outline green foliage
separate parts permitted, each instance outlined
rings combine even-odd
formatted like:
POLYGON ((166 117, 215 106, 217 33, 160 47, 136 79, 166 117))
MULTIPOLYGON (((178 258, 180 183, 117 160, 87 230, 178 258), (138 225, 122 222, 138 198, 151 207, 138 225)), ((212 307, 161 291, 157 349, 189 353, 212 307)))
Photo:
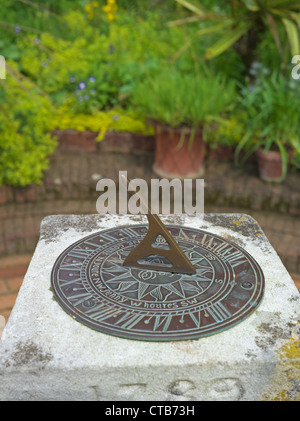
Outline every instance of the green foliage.
MULTIPOLYGON (((294 151, 298 150, 299 140, 291 128, 296 122, 292 119, 293 111, 279 118, 280 110, 272 114, 272 101, 276 102, 278 110, 287 109, 289 105, 282 99, 272 97, 272 90, 284 89, 275 83, 268 90, 264 82, 248 95, 246 88, 242 90, 242 98, 238 104, 239 112, 233 112, 236 98, 235 80, 245 84, 244 72, 248 69, 249 81, 264 79, 273 68, 279 69, 283 60, 290 64, 288 42, 293 49, 297 47, 296 28, 300 8, 294 0, 271 1, 261 10, 265 2, 238 0, 203 0, 191 6, 190 0, 149 0, 146 8, 144 0, 73 0, 37 0, 2 0, 0 12, 0 52, 7 60, 7 79, 0 84, 0 183, 22 186, 40 181, 57 142, 49 134, 53 129, 99 130, 98 141, 104 137, 106 130, 152 133, 152 128, 144 119, 150 117, 175 127, 188 125, 194 127, 205 124, 208 139, 214 143, 239 144, 239 150, 251 142, 258 143, 275 132, 269 121, 281 120, 282 125, 275 134, 282 133, 285 125, 290 128, 288 135, 294 151), (251 34, 250 25, 258 29, 254 44, 248 45, 246 34, 251 34), (254 128, 252 122, 260 112, 268 122, 254 128), (241 51, 251 53, 250 67, 241 57, 241 51), (165 25, 176 18, 176 25, 165 25), (277 6, 270 11, 267 6, 271 4, 277 6), (203 59, 213 57, 213 61, 203 59), (187 16, 185 10, 193 15, 187 16), (271 18, 265 14, 269 11, 271 18)), ((300 154, 295 153, 294 165, 300 165, 300 154)), ((299 99, 291 97, 299 109, 299 99)))
POLYGON ((113 109, 106 111, 98 111, 91 115, 79 113, 73 114, 67 106, 63 106, 58 109, 52 123, 52 129, 74 129, 80 131, 89 130, 99 132, 97 140, 101 141, 104 137, 107 130, 121 131, 125 131, 133 133, 143 133, 147 135, 153 134, 153 128, 146 122, 144 117, 137 114, 131 111, 127 111, 119 109, 113 109))
MULTIPOLYGON (((18 35, 10 53, 19 64, 20 71, 31 78, 43 91, 50 95, 54 102, 60 105, 71 98, 73 111, 92 113, 97 109, 106 109, 120 104, 125 108, 130 106, 130 97, 136 83, 142 79, 147 72, 157 71, 162 67, 167 67, 174 56, 180 44, 184 44, 188 38, 188 32, 180 28, 168 28, 162 24, 161 17, 154 13, 143 19, 127 13, 120 14, 117 21, 110 24, 109 31, 103 31, 103 24, 96 28, 92 26, 90 21, 82 11, 75 10, 64 14, 64 31, 68 33, 67 37, 54 35, 47 32, 40 34, 29 34, 25 36, 22 30, 18 35), (96 79, 91 92, 78 93, 78 83, 83 82, 87 83, 91 77, 96 79)), ((193 68, 202 48, 200 44, 191 54, 184 54, 178 61, 178 65, 186 69, 193 68)))
POLYGON ((134 94, 133 101, 136 105, 137 109, 152 119, 160 123, 168 125, 174 128, 184 126, 195 128, 209 124, 217 120, 222 113, 229 110, 235 95, 235 86, 232 81, 228 82, 221 74, 213 75, 205 75, 202 73, 185 73, 174 68, 166 69, 147 78, 137 86, 134 94))
POLYGON ((210 133, 209 140, 211 148, 215 148, 220 145, 237 147, 239 143, 243 137, 244 133, 243 120, 247 118, 245 113, 243 114, 236 115, 232 111, 227 118, 223 118, 218 120, 217 129, 210 133))
POLYGON ((286 51, 289 50, 292 56, 298 54, 300 46, 299 42, 300 24, 300 5, 298 0, 231 0, 221 4, 221 8, 216 6, 215 1, 211 1, 209 5, 202 1, 195 3, 188 0, 174 0, 181 5, 193 15, 185 17, 170 23, 170 25, 181 25, 198 21, 205 24, 202 28, 195 31, 197 36, 205 36, 208 34, 215 34, 218 38, 208 46, 204 54, 205 59, 212 59, 233 48, 239 53, 243 61, 247 67, 251 66, 257 48, 266 33, 270 33, 281 57, 281 61, 282 67, 285 67, 286 51))
MULTIPOLYGON (((0 144, 0 184, 8 184, 16 186, 24 186, 33 183, 38 183, 42 181, 43 172, 48 166, 48 157, 54 152, 56 145, 56 140, 47 133, 50 128, 51 115, 53 112, 49 98, 39 95, 32 83, 24 78, 20 78, 16 70, 12 67, 10 69, 10 77, 0 85, 0 129, 1 133, 0 144)), ((8 63, 11 67, 13 63, 8 63)))
POLYGON ((76 2, 76 8, 68 7, 68 2, 39 2, 32 6, 33 2, 3 1, 0 13, 0 50, 7 60, 7 79, 0 84, 0 127, 1 131, 0 152, 0 184, 8 184, 20 186, 41 182, 44 170, 48 167, 49 156, 55 150, 56 142, 49 134, 55 128, 68 128, 99 131, 99 141, 104 137, 106 130, 113 130, 152 133, 152 127, 147 124, 144 117, 130 111, 130 100, 132 91, 136 83, 143 78, 145 71, 153 71, 161 65, 166 65, 167 61, 176 50, 177 42, 185 38, 185 32, 177 29, 171 30, 161 25, 161 18, 157 15, 146 16, 139 18, 137 26, 135 13, 121 13, 117 21, 109 25, 101 8, 106 2, 99 2, 99 7, 92 3, 98 11, 91 20, 84 6, 88 2, 76 2))
POLYGON ((261 147, 267 150, 279 150, 282 156, 285 174, 287 169, 288 155, 288 150, 292 149, 296 162, 300 154, 300 141, 299 130, 300 118, 299 114, 300 104, 300 90, 296 83, 292 83, 279 74, 273 73, 270 77, 263 79, 254 87, 249 91, 245 86, 242 90, 239 106, 239 116, 243 126, 244 134, 236 150, 236 158, 242 149, 246 150, 245 160, 249 156, 256 150, 261 147))

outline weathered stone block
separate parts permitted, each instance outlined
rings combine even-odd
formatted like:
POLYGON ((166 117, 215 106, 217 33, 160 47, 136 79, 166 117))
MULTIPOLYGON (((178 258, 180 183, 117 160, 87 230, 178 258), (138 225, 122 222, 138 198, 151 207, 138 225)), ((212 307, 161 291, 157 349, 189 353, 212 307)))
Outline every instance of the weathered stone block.
POLYGON ((289 274, 258 225, 250 216, 238 214, 210 214, 201 219, 190 216, 162 217, 163 222, 206 230, 238 244, 254 257, 263 270, 266 284, 264 297, 257 310, 239 324, 221 333, 195 340, 168 342, 147 342, 124 339, 100 333, 89 328, 72 319, 53 298, 50 283, 51 270, 56 259, 67 247, 83 237, 103 229, 146 222, 146 218, 137 216, 53 216, 45 218, 42 224, 40 239, 15 305, 4 331, 0 345, 0 400, 170 400, 174 401, 191 400, 299 400, 300 360, 299 306, 300 296, 289 274))

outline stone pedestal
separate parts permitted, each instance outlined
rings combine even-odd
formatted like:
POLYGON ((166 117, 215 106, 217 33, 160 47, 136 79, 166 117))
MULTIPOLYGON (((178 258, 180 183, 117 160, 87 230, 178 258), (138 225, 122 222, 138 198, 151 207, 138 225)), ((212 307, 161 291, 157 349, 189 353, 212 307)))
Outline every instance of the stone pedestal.
POLYGON ((206 230, 238 244, 254 257, 263 270, 266 284, 264 298, 255 312, 239 324, 221 333, 195 340, 168 342, 147 342, 124 339, 100 333, 89 328, 72 319, 53 298, 50 286, 50 275, 54 262, 63 250, 83 237, 103 229, 130 224, 146 223, 146 216, 51 216, 43 219, 40 239, 0 343, 0 400, 155 400, 159 401, 212 400, 300 400, 300 364, 299 313, 300 295, 281 261, 256 222, 249 215, 235 214, 210 214, 201 219, 190 216, 162 217, 163 222, 206 230))

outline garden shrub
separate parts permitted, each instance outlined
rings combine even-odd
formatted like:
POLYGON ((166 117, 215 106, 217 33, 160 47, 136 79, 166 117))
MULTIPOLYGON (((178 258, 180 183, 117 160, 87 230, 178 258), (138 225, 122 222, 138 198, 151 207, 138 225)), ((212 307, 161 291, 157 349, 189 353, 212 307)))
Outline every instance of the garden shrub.
POLYGON ((142 133, 146 135, 153 135, 153 129, 151 125, 147 123, 146 118, 132 111, 127 111, 120 109, 113 109, 106 111, 97 111, 92 115, 88 115, 80 113, 73 114, 69 112, 68 107, 63 106, 58 109, 52 122, 53 129, 59 129, 63 130, 68 129, 74 129, 79 131, 92 130, 90 131, 100 132, 96 140, 101 141, 104 137, 107 130, 136 133, 142 133))
POLYGON ((54 152, 57 142, 49 133, 51 125, 53 110, 51 103, 47 97, 40 94, 29 80, 23 78, 19 79, 18 74, 12 63, 7 64, 12 67, 12 76, 3 81, 0 86, 0 105, 1 109, 0 118, 0 129, 1 133, 0 142, 0 185, 5 184, 16 186, 25 186, 32 183, 40 183, 43 176, 43 171, 48 168, 49 156, 54 152))
MULTIPOLYGON (((56 141, 48 134, 55 129, 70 129, 99 131, 98 141, 104 137, 106 130, 130 131, 151 134, 153 129, 146 123, 145 116, 134 113, 133 97, 136 87, 146 79, 171 66, 188 75, 201 71, 208 75, 220 73, 245 85, 250 81, 244 79, 245 70, 238 54, 232 49, 208 63, 201 59, 205 50, 213 42, 215 34, 208 34, 200 40, 194 34, 207 23, 203 22, 191 23, 187 26, 167 26, 167 21, 185 16, 184 9, 174 1, 164 0, 148 0, 146 8, 143 0, 79 0, 69 1, 41 0, 34 2, 2 0, 0 14, 0 54, 5 56, 8 65, 7 79, 0 82, 0 128, 1 132, 0 149, 0 183, 23 186, 42 181, 43 171, 47 168, 49 156, 55 149, 56 141)), ((235 144, 239 141, 241 129, 239 118, 233 117, 221 125, 220 136, 214 141, 235 144)), ((261 58, 261 73, 278 65, 274 52, 268 48, 271 37, 267 37, 260 45, 256 55, 261 58)), ((216 12, 225 7, 226 2, 201 0, 216 12)), ((248 72, 253 79, 260 78, 255 67, 248 72)), ((294 165, 300 166, 296 156, 294 165)))
MULTIPOLYGON (((81 11, 75 10, 64 14, 64 26, 68 34, 67 38, 58 37, 47 32, 40 35, 25 35, 20 33, 16 41, 17 49, 23 53, 18 58, 20 70, 29 77, 42 89, 51 96, 55 103, 61 104, 66 100, 71 98, 73 111, 92 113, 95 110, 111 108, 119 104, 126 108, 130 105, 130 97, 137 82, 144 78, 145 74, 157 72, 161 67, 168 67, 172 59, 176 54, 178 47, 186 42, 187 38, 186 32, 179 28, 169 28, 161 24, 161 19, 157 14, 153 13, 146 19, 137 18, 131 14, 122 13, 115 22, 108 24, 102 23, 98 28, 92 26, 89 20, 81 11), (89 78, 95 78, 92 95, 89 94, 89 102, 83 101, 78 106, 78 98, 82 99, 78 92, 78 83, 83 82, 88 83, 89 78)), ((187 53, 180 57, 178 64, 186 69, 194 69, 196 58, 187 53)), ((195 52, 195 57, 199 56, 201 48, 200 44, 195 52)))

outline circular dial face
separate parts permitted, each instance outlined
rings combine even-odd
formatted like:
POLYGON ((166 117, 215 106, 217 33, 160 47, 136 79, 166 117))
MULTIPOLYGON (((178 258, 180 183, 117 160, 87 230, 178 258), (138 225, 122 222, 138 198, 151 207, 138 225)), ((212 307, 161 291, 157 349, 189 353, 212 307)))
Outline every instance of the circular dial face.
MULTIPOLYGON (((147 225, 134 225, 105 230, 86 237, 75 243, 61 254, 54 265, 51 276, 52 289, 55 297, 64 310, 80 322, 98 331, 129 339, 160 341, 194 339, 220 332, 237 324, 254 311, 262 299, 264 287, 264 276, 258 264, 247 252, 237 245, 211 233, 191 228, 176 226, 167 226, 168 230, 196 269, 196 274, 190 275, 167 272, 154 270, 123 267, 124 258, 141 242, 147 232, 147 225)), ((147 259, 147 263, 164 264, 162 256, 156 256, 155 252, 147 259)), ((154 247, 167 247, 163 238, 157 238, 154 247)))

